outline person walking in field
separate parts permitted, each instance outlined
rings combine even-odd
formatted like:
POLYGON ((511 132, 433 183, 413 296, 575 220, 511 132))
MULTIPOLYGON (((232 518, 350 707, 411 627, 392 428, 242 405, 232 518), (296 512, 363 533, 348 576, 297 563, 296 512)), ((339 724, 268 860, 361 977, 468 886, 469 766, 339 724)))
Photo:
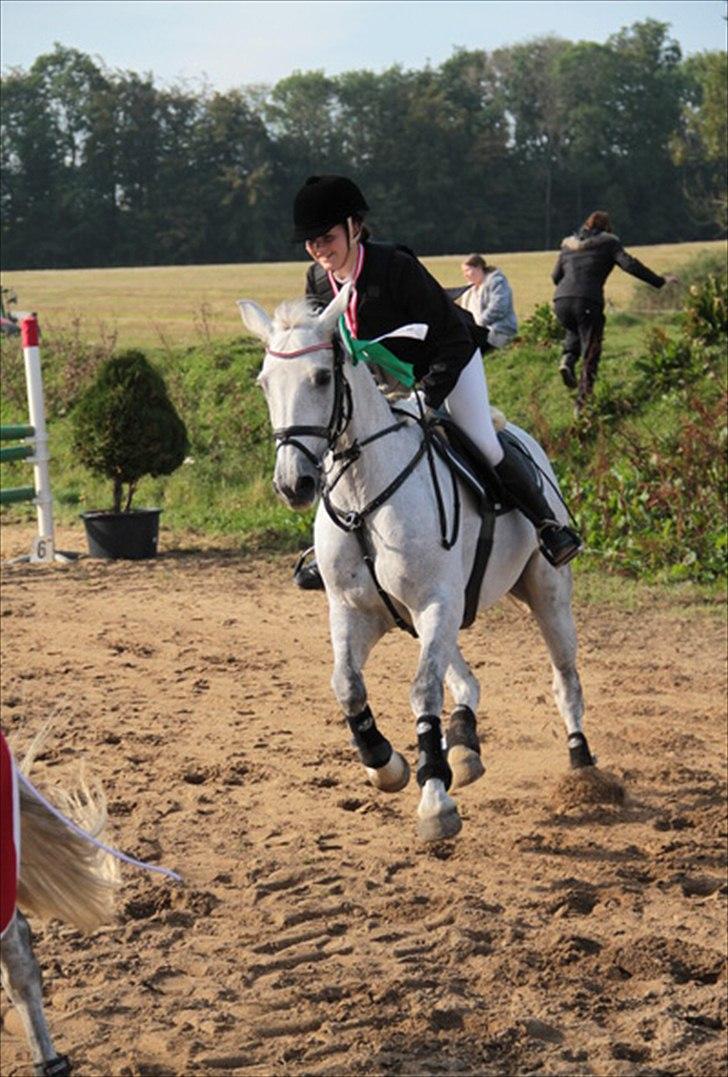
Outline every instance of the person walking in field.
MULTIPOLYGON (((570 528, 556 522, 531 467, 507 439, 497 434, 493 425, 481 352, 475 345, 467 324, 445 291, 408 248, 372 241, 362 219, 369 208, 358 186, 344 176, 322 175, 310 177, 296 195, 293 209, 295 241, 301 241, 313 262, 306 275, 306 295, 317 307, 327 306, 348 281, 352 288, 344 321, 350 334, 358 340, 379 339, 408 324, 425 323, 424 339, 389 337, 386 344, 398 359, 410 365, 429 409, 445 407, 459 427, 469 436, 514 502, 537 529, 542 554, 556 567, 568 563, 581 549, 581 538, 570 528)), ((299 566, 295 578, 299 586, 311 589, 322 586, 316 563, 299 566)))
POLYGON ((504 347, 514 338, 518 327, 511 288, 503 272, 495 266, 488 265, 481 254, 471 254, 460 267, 469 286, 456 300, 457 305, 470 314, 475 324, 474 338, 483 353, 504 347))
POLYGON ((604 311, 604 284, 615 265, 656 288, 679 282, 674 275, 660 276, 625 251, 620 240, 612 231, 608 213, 596 210, 585 221, 578 232, 564 239, 551 277, 555 285, 554 307, 557 318, 566 331, 559 371, 567 388, 577 389, 576 412, 580 412, 593 390, 600 361, 605 320, 604 311), (577 381, 576 364, 582 358, 581 375, 577 381))

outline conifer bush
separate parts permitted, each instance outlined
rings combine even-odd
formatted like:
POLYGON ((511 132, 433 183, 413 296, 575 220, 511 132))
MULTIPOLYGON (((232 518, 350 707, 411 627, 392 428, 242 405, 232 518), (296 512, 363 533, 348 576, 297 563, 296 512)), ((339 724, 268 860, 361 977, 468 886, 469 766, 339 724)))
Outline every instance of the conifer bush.
POLYGON ((110 479, 113 485, 113 512, 129 512, 138 481, 147 474, 154 477, 170 474, 182 464, 188 452, 187 430, 168 395, 164 380, 139 350, 127 350, 109 358, 100 367, 94 381, 83 394, 73 412, 73 442, 79 461, 94 473, 110 479))
POLYGON ((564 340, 565 331, 558 319, 550 303, 545 302, 535 306, 531 316, 522 322, 519 329, 518 340, 522 342, 546 347, 560 343, 564 340))

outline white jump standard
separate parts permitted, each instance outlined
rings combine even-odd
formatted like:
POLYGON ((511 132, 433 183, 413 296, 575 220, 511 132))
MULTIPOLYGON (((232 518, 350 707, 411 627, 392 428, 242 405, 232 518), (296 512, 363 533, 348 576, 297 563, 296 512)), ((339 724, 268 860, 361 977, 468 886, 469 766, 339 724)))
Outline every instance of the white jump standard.
POLYGON ((37 316, 33 314, 21 320, 21 328, 29 419, 29 424, 8 425, 0 427, 0 441, 24 439, 24 444, 0 448, 0 460, 4 462, 24 460, 33 466, 33 486, 22 486, 0 490, 0 504, 8 504, 31 500, 36 505, 38 533, 32 544, 29 555, 19 559, 34 562, 68 561, 73 556, 55 550, 53 514, 53 502, 50 483, 48 438, 45 419, 44 397, 39 348, 39 332, 37 316))

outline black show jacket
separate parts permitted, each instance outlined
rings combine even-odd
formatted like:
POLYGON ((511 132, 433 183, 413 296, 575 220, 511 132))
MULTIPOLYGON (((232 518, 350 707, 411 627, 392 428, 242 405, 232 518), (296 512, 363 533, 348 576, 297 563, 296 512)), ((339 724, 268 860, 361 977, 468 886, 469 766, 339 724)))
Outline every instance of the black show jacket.
MULTIPOLYGON (((425 341, 396 338, 383 342, 395 356, 413 365, 415 379, 422 384, 428 406, 438 408, 454 387, 461 372, 473 355, 475 344, 462 314, 437 281, 407 248, 366 240, 363 263, 356 285, 357 297, 358 339, 371 340, 409 323, 427 323, 428 331, 425 341)), ((333 301, 334 295, 326 272, 314 263, 309 267, 306 277, 306 296, 322 307, 333 301)))

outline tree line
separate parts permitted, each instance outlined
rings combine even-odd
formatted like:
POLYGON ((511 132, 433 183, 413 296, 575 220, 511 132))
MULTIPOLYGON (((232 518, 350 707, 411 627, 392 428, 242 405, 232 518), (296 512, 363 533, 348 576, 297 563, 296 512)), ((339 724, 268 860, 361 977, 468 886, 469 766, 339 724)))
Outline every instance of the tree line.
POLYGON ((720 237, 726 231, 726 55, 722 50, 684 57, 667 24, 649 19, 623 29, 604 44, 548 36, 498 50, 458 49, 442 65, 420 69, 355 70, 331 77, 320 71, 297 72, 271 86, 245 86, 222 93, 205 86, 158 87, 152 74, 112 70, 84 53, 59 45, 37 58, 28 70, 12 69, 2 77, 0 206, 3 269, 251 262, 294 259, 300 252, 290 243, 292 198, 307 174, 325 171, 348 173, 359 182, 372 208, 373 233, 411 245, 419 254, 552 248, 594 208, 607 209, 625 243, 644 244, 720 237))

